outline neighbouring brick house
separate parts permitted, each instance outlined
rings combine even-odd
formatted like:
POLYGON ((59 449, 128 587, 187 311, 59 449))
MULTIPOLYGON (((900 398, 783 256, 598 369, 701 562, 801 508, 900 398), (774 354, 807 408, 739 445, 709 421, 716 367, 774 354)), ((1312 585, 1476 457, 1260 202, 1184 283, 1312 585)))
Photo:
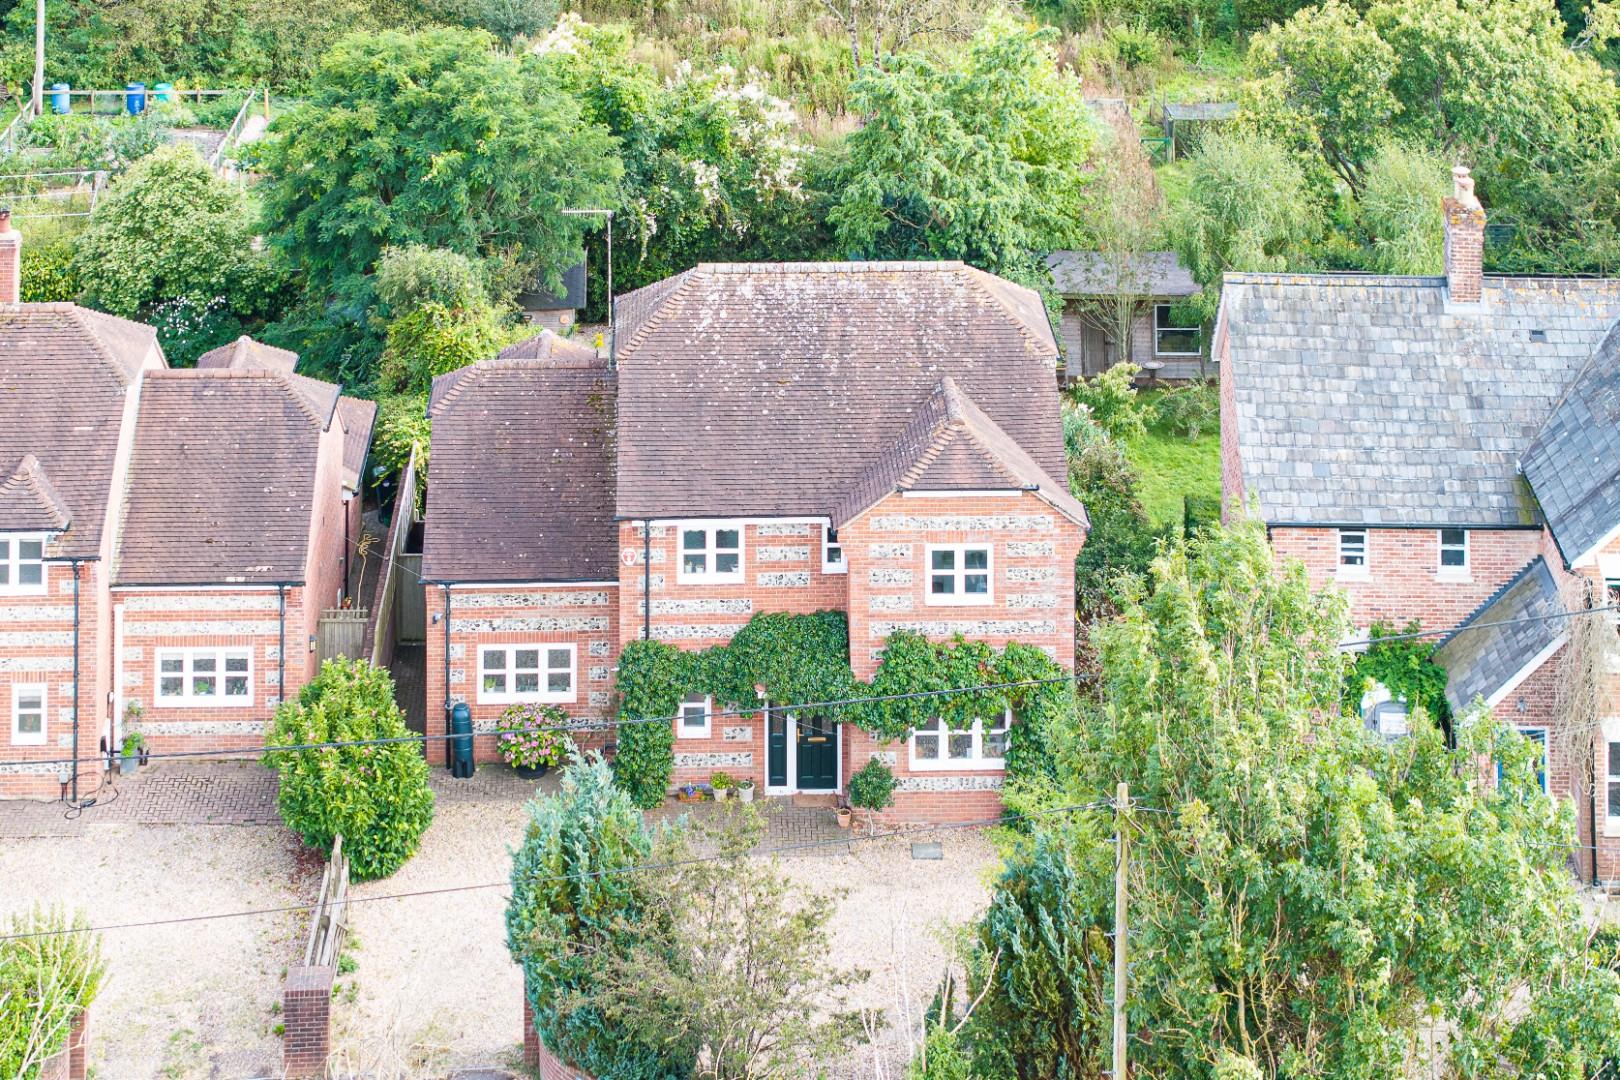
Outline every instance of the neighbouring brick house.
POLYGON ((319 609, 339 603, 343 587, 343 484, 362 467, 364 446, 346 446, 337 387, 282 370, 246 365, 170 371, 151 327, 66 304, 19 304, 15 292, 18 237, 0 214, 0 392, 6 415, 0 426, 0 707, 6 711, 0 746, 0 765, 0 796, 91 795, 103 774, 100 760, 71 767, 48 762, 111 750, 131 724, 155 750, 257 747, 284 684, 292 692, 315 672, 311 640, 319 609))
MULTIPOLYGON (((1358 640, 1374 623, 1448 631, 1434 655, 1449 673, 1448 699, 1456 711, 1480 698, 1504 720, 1554 750, 1546 773, 1549 790, 1575 801, 1583 845, 1598 835, 1597 876, 1620 878, 1620 718, 1596 738, 1596 792, 1587 787, 1585 762, 1559 760, 1555 700, 1567 620, 1520 621, 1605 601, 1605 582, 1620 583, 1620 426, 1614 407, 1620 392, 1620 280, 1493 277, 1481 271, 1485 218, 1465 170, 1457 170, 1457 192, 1445 201, 1446 272, 1444 277, 1228 274, 1212 348, 1221 373, 1222 479, 1227 512, 1255 514, 1267 525, 1277 556, 1302 560, 1315 585, 1337 584, 1347 593, 1358 640)), ((1391 717, 1398 732, 1403 710, 1369 699, 1369 724, 1391 717)))
MULTIPOLYGON (((1086 530, 1085 511, 1068 492, 1054 371, 1059 352, 1036 294, 958 263, 708 264, 618 299, 615 362, 547 333, 436 381, 428 410, 434 422, 422 575, 430 590, 427 665, 430 732, 443 732, 449 704, 466 700, 478 729, 490 730, 513 701, 553 701, 577 717, 611 717, 616 659, 624 643, 646 637, 693 649, 725 642, 757 612, 847 612, 853 673, 869 679, 892 630, 1039 646, 1067 667, 1074 658, 1073 564, 1086 530)), ((690 699, 676 725, 676 782, 705 781, 716 768, 753 779, 765 792, 841 791, 847 777, 876 753, 892 761, 901 780, 898 815, 940 820, 981 816, 999 801, 1001 718, 954 742, 925 731, 903 745, 879 746, 861 731, 779 709, 736 717, 709 714, 733 704, 690 699)), ((495 756, 493 738, 477 740, 481 758, 495 756)))
POLYGON ((1092 378, 1125 359, 1156 377, 1173 380, 1192 380, 1206 377, 1200 326, 1176 315, 1176 307, 1201 291, 1174 251, 1146 252, 1133 259, 1113 260, 1101 252, 1059 251, 1051 253, 1046 260, 1055 288, 1064 300, 1060 329, 1066 360, 1064 375, 1068 379, 1092 378), (1128 344, 1118 342, 1116 311, 1120 296, 1130 301, 1133 312, 1128 344))

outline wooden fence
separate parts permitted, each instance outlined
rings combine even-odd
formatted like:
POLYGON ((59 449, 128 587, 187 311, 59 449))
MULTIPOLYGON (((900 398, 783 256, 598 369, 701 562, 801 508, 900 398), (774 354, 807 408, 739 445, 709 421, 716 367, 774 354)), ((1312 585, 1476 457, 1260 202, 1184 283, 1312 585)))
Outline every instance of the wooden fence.
POLYGON ((330 1012, 332 989, 345 934, 348 914, 349 861, 343 851, 342 835, 336 836, 323 875, 301 964, 289 968, 283 992, 283 1075, 289 1077, 325 1077, 330 1040, 330 1012))
POLYGON ((363 647, 370 615, 368 609, 323 609, 317 624, 317 653, 321 661, 341 657, 356 659, 366 656, 363 647))
MULTIPOLYGON (((371 610, 374 616, 368 628, 366 652, 375 666, 391 667, 398 638, 396 630, 398 595, 408 574, 397 563, 408 541, 415 515, 418 481, 418 450, 414 448, 399 481, 391 525, 380 555, 383 562, 372 599, 371 610)), ((418 579, 410 578, 410 584, 420 591, 418 579)))

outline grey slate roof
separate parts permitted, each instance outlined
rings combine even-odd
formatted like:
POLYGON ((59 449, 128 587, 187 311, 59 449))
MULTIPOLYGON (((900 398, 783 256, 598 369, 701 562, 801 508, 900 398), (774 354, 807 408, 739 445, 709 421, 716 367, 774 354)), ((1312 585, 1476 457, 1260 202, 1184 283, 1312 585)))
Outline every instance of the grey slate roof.
POLYGON ((1540 511, 1516 467, 1554 406, 1620 315, 1620 280, 1485 278, 1483 310, 1447 312, 1444 278, 1331 275, 1228 274, 1217 335, 1228 334, 1229 356, 1223 378, 1232 380, 1236 415, 1229 434, 1238 440, 1244 491, 1267 524, 1505 527, 1540 524, 1540 511))
POLYGON ((1112 295, 1122 286, 1129 286, 1131 292, 1150 297, 1187 297, 1197 294, 1201 289, 1173 251, 1146 252, 1138 259, 1128 260, 1117 274, 1110 259, 1100 252, 1062 250, 1049 253, 1046 262, 1056 289, 1065 298, 1099 297, 1112 295))
POLYGON ((1524 474, 1531 483, 1554 538, 1566 563, 1572 563, 1601 544, 1620 523, 1620 324, 1615 325, 1606 336, 1546 420, 1521 461, 1524 474))
POLYGON ((1058 351, 1044 307, 1035 292, 957 262, 706 264, 618 299, 619 427, 617 514, 622 518, 832 515, 877 456, 889 450, 947 374, 1050 477, 1066 477, 1055 373, 1058 351))
POLYGON ((1461 712, 1478 697, 1488 701, 1517 673, 1566 634, 1564 619, 1521 620, 1565 612, 1552 572, 1542 557, 1538 555, 1437 645, 1433 659, 1448 671, 1447 697, 1452 709, 1461 712), (1493 623, 1512 624, 1488 626, 1493 623))
POLYGON ((511 348, 501 355, 435 378, 430 398, 432 487, 424 537, 422 577, 431 582, 540 582, 615 581, 618 576, 618 528, 614 518, 614 457, 615 373, 594 352, 544 332, 538 338, 511 348))
MULTIPOLYGON (((95 557, 99 552, 127 389, 148 359, 163 364, 153 328, 65 303, 0 305, 0 471, 7 477, 18 471, 25 456, 34 455, 39 473, 48 478, 58 510, 68 518, 65 530, 46 549, 51 557, 95 557)), ((15 498, 0 503, 0 530, 37 528, 42 518, 37 500, 15 498)))

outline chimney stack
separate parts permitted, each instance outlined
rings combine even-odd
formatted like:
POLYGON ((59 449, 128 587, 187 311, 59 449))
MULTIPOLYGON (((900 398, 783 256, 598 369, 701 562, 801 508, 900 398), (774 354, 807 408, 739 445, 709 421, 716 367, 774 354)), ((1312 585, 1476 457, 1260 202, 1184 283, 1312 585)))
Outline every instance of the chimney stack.
POLYGON ((1477 304, 1483 300, 1483 252, 1486 217, 1484 209, 1474 192, 1474 182, 1467 167, 1458 165, 1453 168, 1454 194, 1442 200, 1444 216, 1444 256, 1448 298, 1452 303, 1477 304))
POLYGON ((0 208, 0 303, 15 304, 20 301, 20 254, 22 235, 11 228, 11 213, 9 208, 0 208))

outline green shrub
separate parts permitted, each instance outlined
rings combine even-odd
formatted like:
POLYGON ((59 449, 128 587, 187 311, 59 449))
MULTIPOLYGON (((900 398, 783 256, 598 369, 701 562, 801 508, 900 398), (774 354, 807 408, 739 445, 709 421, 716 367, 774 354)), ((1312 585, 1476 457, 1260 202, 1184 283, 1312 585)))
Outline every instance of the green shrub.
POLYGON ((425 469, 428 461, 431 425, 426 415, 427 395, 423 393, 388 394, 381 398, 371 454, 371 464, 383 471, 383 475, 394 475, 403 470, 408 463, 413 448, 417 449, 419 465, 425 469))
POLYGON ((849 796, 851 805, 858 809, 879 812, 893 805, 897 782, 893 771, 879 758, 873 757, 849 779, 849 796))
POLYGON ((1163 51, 1163 43, 1154 31, 1138 23, 1133 25, 1115 25, 1108 30, 1107 38, 1120 62, 1130 69, 1147 66, 1157 62, 1163 51))
POLYGON ((388 327, 380 374, 381 383, 390 389, 402 392, 426 392, 435 376, 458 370, 482 359, 493 358, 515 335, 502 322, 494 309, 488 305, 453 309, 436 302, 428 302, 398 318, 388 327))
POLYGON ((7 934, 40 934, 0 941, 0 1076, 36 1080, 41 1062, 58 1052, 66 1043, 74 1017, 93 1003, 105 972, 98 935, 86 932, 66 932, 89 926, 82 914, 70 916, 59 909, 38 909, 13 915, 3 926, 7 934))
POLYGON ((1204 432, 1219 429, 1219 399, 1217 386, 1212 382, 1200 381, 1162 391, 1152 403, 1157 425, 1189 439, 1197 440, 1204 432))
POLYGON ((60 239, 41 243, 25 243, 21 250, 20 298, 24 303, 77 301, 83 286, 74 262, 74 251, 72 242, 60 239))
POLYGON ((398 318, 429 304, 437 304, 450 309, 465 309, 487 304, 489 300, 486 284, 479 266, 472 258, 451 250, 411 244, 384 249, 378 261, 373 286, 382 316, 398 318))
POLYGON ((329 853, 335 835, 341 832, 355 881, 389 876, 413 855, 433 816, 434 798, 428 784, 428 769, 420 747, 414 742, 299 750, 278 750, 273 748, 325 742, 405 738, 410 735, 394 696, 394 683, 386 671, 361 660, 335 659, 324 663, 318 676, 301 690, 298 700, 278 707, 267 741, 267 761, 280 772, 279 808, 286 824, 309 845, 329 853))
POLYGON ((1136 391, 1132 381, 1140 369, 1134 364, 1120 362, 1096 377, 1075 384, 1069 391, 1071 400, 1087 409, 1091 419, 1113 439, 1118 440, 1140 437, 1146 433, 1147 410, 1136 391))

